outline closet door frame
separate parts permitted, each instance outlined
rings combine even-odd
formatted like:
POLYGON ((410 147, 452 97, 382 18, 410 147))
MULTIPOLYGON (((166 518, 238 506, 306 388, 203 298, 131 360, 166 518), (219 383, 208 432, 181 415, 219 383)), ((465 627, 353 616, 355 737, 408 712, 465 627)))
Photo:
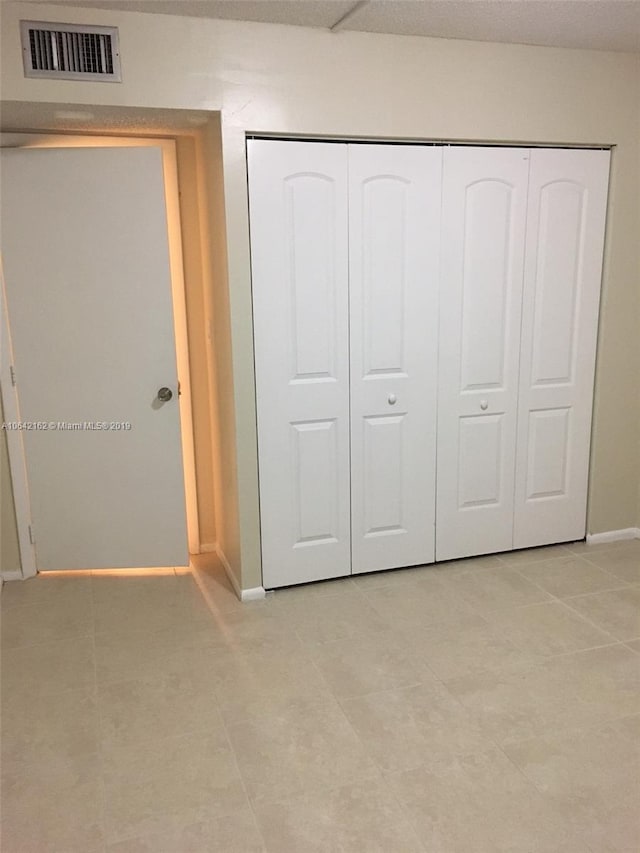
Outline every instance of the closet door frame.
MULTIPOLYGON (((515 362, 511 364, 503 383, 470 383, 478 387, 463 388, 463 366, 454 351, 448 331, 452 321, 442 300, 443 278, 452 262, 451 244, 447 255, 446 194, 445 189, 446 169, 441 177, 442 219, 441 249, 438 260, 440 267, 438 326, 433 339, 438 353, 437 438, 433 437, 438 480, 432 494, 437 519, 434 539, 435 549, 432 559, 439 561, 581 538, 585 532, 588 489, 590 430, 594 388, 594 370, 600 285, 602 277, 602 247, 606 217, 606 192, 605 188, 600 235, 595 234, 595 255, 599 256, 596 293, 591 289, 588 310, 590 327, 580 337, 577 347, 587 368, 580 379, 579 406, 589 423, 582 430, 578 441, 579 451, 573 454, 583 462, 572 463, 577 487, 579 510, 575 507, 561 517, 570 519, 565 527, 558 523, 551 533, 531 532, 525 519, 526 481, 525 447, 530 441, 528 425, 532 403, 524 399, 522 390, 529 381, 532 364, 532 334, 530 316, 535 299, 532 293, 530 256, 532 239, 529 227, 525 231, 521 197, 517 202, 517 230, 522 246, 520 257, 511 259, 512 277, 521 281, 520 294, 512 294, 509 308, 514 326, 509 346, 514 347, 514 330, 522 326, 522 338, 515 362), (447 401, 446 385, 457 388, 461 403, 456 417, 487 424, 492 419, 501 422, 498 439, 503 442, 503 460, 511 460, 512 472, 498 466, 496 482, 500 481, 500 500, 482 501, 464 508, 470 517, 475 516, 470 535, 451 525, 451 520, 460 509, 461 479, 460 453, 455 464, 456 475, 453 479, 444 475, 452 460, 451 447, 444 453, 441 444, 453 435, 459 437, 459 426, 452 430, 451 414, 452 394, 447 401), (481 518, 482 503, 487 510, 491 503, 502 505, 501 533, 496 537, 495 530, 481 518), (510 494, 511 510, 505 508, 510 494), (582 470, 575 475, 576 463, 582 470)), ((378 561, 358 555, 352 532, 362 526, 358 511, 354 506, 352 477, 356 437, 354 433, 354 386, 361 368, 353 357, 353 346, 362 346, 362 337, 352 332, 354 308, 361 311, 362 294, 352 294, 353 277, 362 275, 335 228, 335 237, 341 244, 339 251, 341 268, 335 290, 339 301, 349 300, 349 307, 340 327, 340 377, 330 377, 339 388, 339 416, 328 416, 315 408, 312 417, 298 413, 288 421, 287 440, 280 439, 279 448, 292 452, 291 426, 318 439, 321 431, 332 432, 331 424, 341 424, 336 433, 334 471, 340 472, 335 480, 338 510, 337 535, 313 536, 308 541, 288 541, 284 547, 281 524, 276 535, 270 533, 272 499, 274 494, 281 495, 276 505, 285 506, 290 516, 301 512, 291 491, 282 485, 291 471, 286 472, 273 463, 274 453, 264 443, 264 426, 271 421, 274 409, 291 396, 288 392, 274 396, 265 379, 274 369, 273 358, 262 358, 277 331, 277 323, 269 322, 265 327, 257 317, 269 295, 255 278, 260 256, 255 247, 256 228, 252 227, 251 252, 252 258, 256 391, 258 427, 261 531, 264 587, 268 588, 415 564, 411 557, 397 561, 388 555, 378 561), (309 559, 315 545, 323 555, 317 559, 309 559), (328 545, 335 545, 338 558, 329 555, 328 545), (269 493, 268 481, 275 485, 275 492, 269 493), (349 376, 346 385, 343 380, 345 367, 349 376), (325 540, 323 548, 319 548, 320 540, 325 540), (275 573, 269 568, 277 566, 275 573)), ((290 154, 296 146, 327 150, 343 150, 347 165, 338 181, 344 190, 344 198, 349 200, 348 159, 350 148, 437 150, 442 158, 455 151, 493 152, 497 157, 508 152, 513 159, 527 160, 527 173, 538 151, 544 153, 562 152, 567 155, 583 151, 609 160, 610 149, 507 144, 481 145, 470 143, 444 143, 425 140, 409 143, 380 140, 367 143, 347 140, 299 139, 272 138, 247 140, 250 187, 250 213, 253 227, 256 208, 251 197, 256 185, 256 158, 249 153, 255 144, 288 148, 290 154)), ((528 172, 523 191, 520 184, 516 189, 524 199, 526 214, 530 222, 535 219, 528 172)), ((314 386, 307 399, 317 398, 322 376, 298 380, 293 384, 314 386)), ((348 240, 354 221, 345 208, 337 213, 348 240)), ((429 526, 430 508, 426 506, 425 525, 429 526)), ((297 172, 311 174, 315 170, 300 168, 297 172)), ((316 473, 321 474, 327 466, 315 466, 316 473)), ((399 394, 391 389, 386 397, 393 394, 398 402, 399 394)), ((359 416, 376 418, 382 415, 363 415, 364 409, 359 416)), ((318 497, 307 491, 313 501, 318 497)), ((456 284, 459 297, 461 284, 456 284)))

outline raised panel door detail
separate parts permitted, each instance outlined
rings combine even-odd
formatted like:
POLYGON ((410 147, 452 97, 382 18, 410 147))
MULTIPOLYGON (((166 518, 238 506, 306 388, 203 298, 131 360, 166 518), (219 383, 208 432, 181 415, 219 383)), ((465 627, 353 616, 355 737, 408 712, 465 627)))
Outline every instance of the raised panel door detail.
POLYGON ((351 400, 352 542, 352 571, 358 573, 432 562, 434 558, 435 520, 435 448, 437 349, 437 293, 440 226, 442 151, 431 147, 363 144, 349 146, 350 348, 351 400))
POLYGON ((570 181, 557 181, 540 189, 540 214, 536 264, 532 375, 532 385, 570 382, 573 375, 575 332, 578 304, 579 262, 582 254, 581 245, 584 233, 584 188, 570 181))
POLYGON ((477 181, 467 188, 464 215, 464 267, 463 278, 461 386, 462 390, 502 387, 504 382, 504 367, 506 344, 506 315, 511 269, 511 213, 513 188, 504 182, 493 180, 477 181))
POLYGON ((365 478, 363 492, 364 500, 365 536, 379 535, 391 532, 406 532, 403 522, 403 500, 406 490, 403 480, 404 476, 404 466, 403 453, 405 443, 403 430, 406 414, 389 416, 369 417, 363 419, 364 431, 364 450, 366 461, 364 472, 365 478))
POLYGON ((361 242, 364 298, 363 307, 364 346, 363 363, 365 376, 379 374, 400 373, 404 371, 405 330, 407 224, 407 202, 408 182, 397 177, 383 176, 367 180, 362 187, 362 200, 363 238, 361 242))
POLYGON ((249 140, 248 153, 260 510, 263 581, 266 589, 350 574, 349 337, 347 179, 347 146, 340 144, 249 140))
POLYGON ((443 560, 510 549, 513 541, 513 495, 515 472, 518 379, 529 150, 523 149, 447 148, 444 161, 439 330, 436 559, 443 560))
POLYGON ((338 514, 339 508, 337 461, 338 463, 336 425, 335 420, 292 424, 293 453, 294 463, 292 472, 295 480, 293 491, 297 518, 297 535, 293 547, 306 546, 323 542, 337 542, 339 534, 338 514))
POLYGON ((524 280, 516 474, 514 497, 514 547, 524 547, 578 539, 585 536, 593 389, 609 169, 609 151, 534 149, 531 154, 524 280))
POLYGON ((567 445, 570 433, 570 408, 530 411, 529 422, 528 472, 527 481, 527 499, 531 500, 566 495, 567 467, 569 454, 567 445))
POLYGON ((299 381, 335 379, 335 326, 336 322, 334 213, 335 209, 335 182, 325 176, 313 174, 300 174, 287 177, 284 182, 286 202, 286 233, 289 268, 292 360, 292 380, 299 381))
POLYGON ((501 502, 501 468, 503 456, 502 439, 502 427, 503 415, 464 417, 460 419, 458 479, 458 502, 461 509, 481 507, 501 502))

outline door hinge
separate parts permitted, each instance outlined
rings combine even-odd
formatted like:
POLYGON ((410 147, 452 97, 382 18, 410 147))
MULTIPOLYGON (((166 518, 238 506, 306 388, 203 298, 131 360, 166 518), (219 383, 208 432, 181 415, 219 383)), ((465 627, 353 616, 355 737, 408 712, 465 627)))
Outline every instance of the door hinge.
POLYGON ((15 368, 12 364, 9 369, 10 370, 10 374, 12 386, 16 387, 16 373, 15 368))
POLYGON ((29 538, 31 545, 35 545, 36 541, 34 528, 32 524, 29 524, 28 528, 29 532, 29 538))

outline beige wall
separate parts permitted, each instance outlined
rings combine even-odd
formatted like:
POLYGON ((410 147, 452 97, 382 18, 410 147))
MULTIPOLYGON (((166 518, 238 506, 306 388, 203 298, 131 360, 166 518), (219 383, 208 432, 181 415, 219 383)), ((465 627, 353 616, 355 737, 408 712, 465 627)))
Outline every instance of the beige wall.
MULTIPOLYGON (((638 493, 637 510, 636 521, 636 525, 635 525, 638 530, 640 530, 640 484, 639 482, 638 493)), ((639 451, 639 456, 640 454, 640 449, 639 451)))
MULTIPOLYGON (((637 379, 640 368, 639 304, 640 222, 638 139, 640 128, 640 57, 632 55, 354 33, 337 34, 301 28, 21 4, 2 4, 2 98, 6 100, 200 109, 221 112, 226 244, 222 244, 222 215, 216 207, 213 264, 218 266, 226 252, 230 325, 225 318, 227 293, 215 287, 213 334, 230 343, 232 359, 218 363, 217 411, 226 421, 220 428, 226 466, 220 498, 227 507, 218 534, 246 589, 260 584, 259 530, 247 195, 244 141, 246 132, 383 138, 614 145, 596 392, 588 525, 590 533, 633 526, 638 518, 640 396, 637 379), (17 29, 20 18, 119 25, 124 82, 119 85, 24 79, 17 29)), ((214 150, 208 189, 217 187, 219 154, 214 150)))
MULTIPOLYGON (((19 572, 21 567, 19 546, 13 497, 11 485, 11 477, 7 447, 6 434, 3 430, 0 439, 0 572, 5 573, 19 572)), ((0 400, 0 418, 4 422, 4 414, 0 400)))
POLYGON ((221 132, 219 114, 211 119, 198 140, 198 148, 200 171, 200 185, 203 189, 201 219, 209 228, 210 239, 205 246, 203 266, 208 272, 210 302, 208 306, 208 336, 211 343, 212 385, 212 436, 215 494, 217 543, 221 558, 226 561, 236 580, 239 589, 242 585, 239 518, 236 430, 233 364, 227 267, 224 177, 221 132))
POLYGON ((207 332, 209 312, 206 296, 210 290, 210 282, 203 261, 203 246, 207 241, 207 235, 202 233, 200 206, 201 183, 198 168, 197 141, 193 136, 181 136, 176 139, 176 148, 180 201, 180 212, 188 335, 189 365, 192 404, 198 520, 200 543, 205 547, 216 545, 215 511, 214 456, 211 438, 212 411, 211 407, 213 366, 207 332))

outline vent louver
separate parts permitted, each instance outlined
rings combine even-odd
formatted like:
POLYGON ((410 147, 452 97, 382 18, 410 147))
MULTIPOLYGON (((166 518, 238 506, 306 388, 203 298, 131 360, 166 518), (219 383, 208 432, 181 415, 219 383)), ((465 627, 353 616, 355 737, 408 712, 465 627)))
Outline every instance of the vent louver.
POLYGON ((121 82, 118 32, 117 28, 28 21, 20 21, 25 77, 34 77, 121 82))

